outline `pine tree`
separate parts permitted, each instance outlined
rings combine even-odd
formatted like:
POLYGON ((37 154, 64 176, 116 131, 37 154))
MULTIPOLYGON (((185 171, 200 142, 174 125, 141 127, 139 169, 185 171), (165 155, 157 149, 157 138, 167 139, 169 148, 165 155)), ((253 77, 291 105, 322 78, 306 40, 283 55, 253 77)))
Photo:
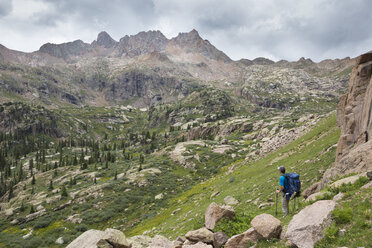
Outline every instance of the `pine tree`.
POLYGON ((31 184, 34 185, 35 185, 36 179, 35 181, 35 176, 33 174, 31 184))
POLYGON ((65 186, 62 186, 61 192, 61 196, 64 197, 68 197, 68 195, 67 190, 65 186))
POLYGON ((32 171, 34 166, 34 161, 32 158, 29 162, 29 170, 32 171))
POLYGON ((94 178, 94 184, 98 183, 96 181, 96 175, 94 178))
POLYGON ((144 162, 144 158, 143 154, 140 154, 140 157, 139 159, 141 166, 144 162))
POLYGON ((53 184, 52 180, 50 180, 49 189, 49 190, 53 190, 53 184))

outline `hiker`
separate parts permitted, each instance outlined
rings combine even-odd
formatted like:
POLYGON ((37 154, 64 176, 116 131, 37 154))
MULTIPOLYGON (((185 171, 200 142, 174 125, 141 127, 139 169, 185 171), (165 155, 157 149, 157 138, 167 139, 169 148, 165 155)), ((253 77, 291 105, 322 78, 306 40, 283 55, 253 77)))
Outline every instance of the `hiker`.
POLYGON ((286 168, 282 166, 278 168, 278 170, 281 175, 279 179, 279 181, 280 189, 275 191, 277 194, 282 193, 282 205, 283 217, 285 217, 288 215, 289 211, 289 202, 290 196, 288 192, 287 194, 289 187, 288 180, 286 176, 285 169, 286 168))

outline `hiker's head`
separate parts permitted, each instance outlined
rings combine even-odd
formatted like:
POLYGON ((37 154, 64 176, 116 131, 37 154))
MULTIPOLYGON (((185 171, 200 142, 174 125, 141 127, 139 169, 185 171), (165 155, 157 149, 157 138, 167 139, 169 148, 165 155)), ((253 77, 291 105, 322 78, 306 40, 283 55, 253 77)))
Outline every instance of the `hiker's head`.
POLYGON ((281 166, 279 168, 278 166, 278 170, 281 174, 285 174, 285 167, 281 166))

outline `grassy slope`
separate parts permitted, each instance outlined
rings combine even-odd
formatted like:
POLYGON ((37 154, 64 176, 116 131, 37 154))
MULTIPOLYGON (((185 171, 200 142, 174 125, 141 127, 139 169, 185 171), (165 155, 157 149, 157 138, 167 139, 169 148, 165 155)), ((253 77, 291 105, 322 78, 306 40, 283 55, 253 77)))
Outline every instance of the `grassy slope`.
MULTIPOLYGON (((339 137, 339 130, 337 127, 335 113, 318 123, 316 127, 297 140, 255 162, 251 162, 240 161, 230 166, 235 168, 234 172, 228 174, 228 167, 217 176, 198 185, 187 191, 168 203, 168 208, 165 209, 156 216, 143 222, 132 229, 125 232, 129 236, 141 234, 148 229, 150 234, 160 233, 170 238, 175 238, 179 235, 183 235, 188 231, 203 226, 204 222, 204 213, 209 204, 214 201, 218 204, 223 204, 224 198, 229 195, 234 197, 241 202, 234 208, 239 216, 245 215, 254 216, 261 213, 266 213, 275 214, 275 206, 259 209, 253 202, 259 197, 259 203, 265 202, 270 198, 275 200, 275 196, 274 192, 277 185, 279 176, 276 168, 280 165, 286 166, 289 171, 293 171, 300 174, 304 189, 321 177, 320 169, 324 170, 330 166, 333 162, 335 157, 335 146, 339 137), (217 196, 212 199, 210 197, 213 192, 221 192, 217 196), (177 213, 172 216, 172 212, 178 208, 182 209, 177 213), (247 204, 247 200, 253 200, 247 204)), ((305 206, 305 202, 299 202, 297 211, 305 206)), ((283 224, 288 224, 290 216, 283 220, 283 224)), ((250 223, 247 223, 240 228, 248 228, 250 223)), ((277 210, 280 214, 280 203, 277 210)))

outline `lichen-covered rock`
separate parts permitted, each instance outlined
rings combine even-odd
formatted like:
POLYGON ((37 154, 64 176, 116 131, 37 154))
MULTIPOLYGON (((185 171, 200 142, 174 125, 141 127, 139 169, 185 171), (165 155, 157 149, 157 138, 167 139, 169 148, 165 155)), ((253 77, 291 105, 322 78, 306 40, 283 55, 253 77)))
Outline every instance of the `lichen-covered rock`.
POLYGON ((126 239, 124 234, 118 230, 108 228, 105 231, 101 231, 92 229, 85 232, 78 237, 69 244, 66 248, 131 248, 131 246, 126 239))
POLYGON ((232 218, 235 216, 235 212, 233 208, 229 206, 220 206, 213 202, 212 202, 207 209, 205 215, 205 227, 211 230, 215 227, 216 223, 222 219, 223 218, 232 218))
POLYGON ((69 244, 66 248, 90 248, 97 247, 97 243, 102 239, 104 232, 102 231, 92 229, 85 232, 78 237, 69 244))
POLYGON ((213 244, 214 236, 213 232, 204 227, 197 230, 191 231, 190 231, 186 234, 186 238, 191 241, 194 242, 201 242, 209 244, 213 244))
POLYGON ((276 218, 269 214, 262 214, 253 218, 251 222, 251 226, 264 238, 267 239, 278 238, 282 229, 281 222, 276 218))
POLYGON ((226 243, 224 247, 227 248, 245 248, 249 245, 256 243, 260 240, 264 239, 263 238, 254 228, 250 228, 245 232, 244 233, 232 236, 226 243))

